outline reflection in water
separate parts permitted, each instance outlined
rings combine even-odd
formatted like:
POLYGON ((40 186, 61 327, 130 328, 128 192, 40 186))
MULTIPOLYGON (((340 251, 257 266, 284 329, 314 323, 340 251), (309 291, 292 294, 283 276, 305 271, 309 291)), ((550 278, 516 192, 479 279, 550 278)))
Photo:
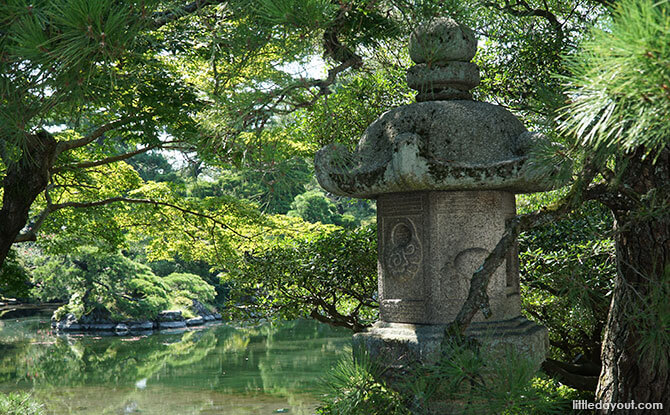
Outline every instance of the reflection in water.
POLYGON ((26 318, 0 322, 0 391, 30 390, 47 405, 49 414, 143 414, 178 415, 230 414, 235 415, 284 413, 311 415, 317 396, 319 379, 344 353, 350 342, 350 333, 311 321, 298 321, 247 327, 236 327, 224 324, 208 327, 201 330, 133 337, 54 336, 44 319, 26 318))

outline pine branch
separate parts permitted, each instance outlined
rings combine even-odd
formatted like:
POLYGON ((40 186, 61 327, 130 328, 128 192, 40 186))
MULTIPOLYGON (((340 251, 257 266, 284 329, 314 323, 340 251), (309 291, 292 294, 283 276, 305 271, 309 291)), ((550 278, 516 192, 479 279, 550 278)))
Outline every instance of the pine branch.
POLYGON ((74 140, 62 141, 57 144, 56 155, 60 154, 66 151, 85 146, 91 143, 102 136, 104 133, 134 121, 137 117, 124 117, 103 125, 81 139, 74 140))
POLYGON ((53 169, 53 172, 57 173, 65 170, 82 169, 104 165, 111 164, 120 161, 126 160, 135 156, 157 148, 166 148, 164 145, 176 143, 179 141, 169 141, 171 142, 166 142, 141 148, 135 151, 114 156, 98 160, 74 163, 58 167, 53 169))
POLYGON ((472 276, 467 299, 461 308, 454 321, 450 326, 449 332, 454 333, 463 334, 471 322, 476 313, 481 310, 485 318, 489 318, 492 314, 490 307, 487 291, 491 276, 505 260, 508 254, 512 249, 520 232, 522 216, 516 216, 507 223, 505 232, 502 237, 494 249, 488 256, 484 262, 472 276))
POLYGON ((328 70, 328 76, 324 79, 317 79, 307 78, 301 79, 286 87, 276 89, 265 94, 264 101, 259 107, 248 109, 242 121, 244 126, 247 127, 257 124, 262 125, 275 114, 279 114, 286 115, 292 113, 301 108, 308 108, 314 105, 320 97, 330 94, 330 88, 336 81, 339 74, 350 68, 358 68, 362 63, 361 58, 356 55, 348 60, 328 70), (296 102, 289 102, 290 93, 299 89, 308 90, 317 88, 310 99, 296 102), (286 107, 281 108, 282 104, 286 107))
POLYGON ((186 4, 182 7, 172 9, 160 12, 153 13, 153 28, 156 29, 185 16, 192 14, 207 6, 217 4, 227 3, 227 0, 197 0, 186 4))
POLYGON ((186 214, 206 219, 220 226, 226 230, 242 238, 251 239, 250 237, 242 234, 213 216, 185 208, 179 206, 171 203, 159 201, 151 199, 139 199, 123 197, 114 197, 111 198, 88 202, 70 202, 55 204, 48 203, 46 208, 39 214, 38 219, 28 232, 18 236, 14 242, 19 242, 34 241, 37 233, 45 218, 51 213, 58 210, 69 208, 86 208, 102 206, 114 203, 146 204, 171 208, 186 214))
POLYGON ((113 203, 119 202, 135 204, 149 204, 157 206, 163 206, 171 208, 187 214, 207 219, 219 225, 223 228, 233 233, 238 236, 249 240, 250 238, 237 232, 233 228, 217 219, 213 216, 181 207, 171 203, 148 199, 138 199, 123 197, 115 197, 113 198, 106 199, 90 202, 69 202, 52 205, 51 210, 53 211, 68 208, 86 208, 107 205, 113 203))
POLYGON ((615 7, 616 3, 617 0, 591 0, 593 1, 598 4, 599 4, 609 9, 613 9, 615 7))
POLYGON ((532 7, 524 0, 517 0, 513 3, 509 0, 505 0, 505 5, 501 6, 494 2, 487 2, 482 4, 485 6, 490 7, 517 17, 540 17, 546 20, 551 26, 557 35, 560 41, 564 36, 563 29, 563 25, 553 13, 549 11, 547 4, 545 3, 545 9, 537 9, 532 7))
POLYGON ((341 43, 339 37, 345 26, 350 11, 352 6, 349 2, 340 2, 340 8, 331 25, 324 31, 323 40, 324 54, 337 62, 344 63, 351 61, 355 61, 357 66, 355 67, 360 67, 363 63, 362 58, 353 51, 347 46, 341 43))

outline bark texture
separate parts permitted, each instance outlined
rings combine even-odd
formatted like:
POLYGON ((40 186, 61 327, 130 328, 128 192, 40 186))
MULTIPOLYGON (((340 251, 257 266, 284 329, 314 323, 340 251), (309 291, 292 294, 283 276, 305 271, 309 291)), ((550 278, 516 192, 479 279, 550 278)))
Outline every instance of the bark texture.
POLYGON ((670 351, 667 347, 652 349, 642 347, 647 341, 649 332, 667 333, 670 328, 662 326, 661 316, 670 313, 670 298, 668 298, 670 279, 670 150, 665 149, 654 165, 649 158, 643 159, 641 150, 622 158, 625 168, 616 196, 604 201, 612 210, 615 218, 615 238, 617 253, 618 271, 602 347, 602 367, 596 396, 599 401, 617 403, 647 403, 660 402, 664 404, 664 411, 635 409, 617 410, 601 410, 601 414, 624 414, 667 413, 670 408, 670 379, 668 365, 670 351))
POLYGON ((28 222, 30 208, 37 196, 47 188, 51 168, 57 155, 57 141, 48 133, 43 131, 36 134, 26 136, 25 146, 21 158, 8 166, 3 183, 4 190, 2 204, 0 211, 0 266, 3 262, 16 238, 28 222))

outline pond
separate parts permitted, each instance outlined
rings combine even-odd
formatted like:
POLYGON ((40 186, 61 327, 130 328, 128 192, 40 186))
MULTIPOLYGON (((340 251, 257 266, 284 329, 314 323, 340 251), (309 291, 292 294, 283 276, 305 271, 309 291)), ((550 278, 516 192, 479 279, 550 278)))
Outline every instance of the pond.
POLYGON ((0 392, 26 390, 46 404, 48 415, 150 414, 181 415, 227 414, 234 415, 285 413, 311 415, 319 399, 321 376, 350 352, 351 333, 312 321, 294 321, 244 327, 223 323, 185 332, 162 332, 142 337, 56 336, 50 328, 46 317, 24 317, 0 321, 0 392))

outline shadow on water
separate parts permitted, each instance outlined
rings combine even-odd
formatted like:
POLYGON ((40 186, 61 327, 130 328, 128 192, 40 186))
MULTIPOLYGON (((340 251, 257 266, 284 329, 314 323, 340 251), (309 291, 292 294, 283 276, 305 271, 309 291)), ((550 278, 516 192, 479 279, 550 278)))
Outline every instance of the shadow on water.
POLYGON ((28 304, 0 305, 0 320, 5 320, 37 316, 49 318, 53 313, 61 304, 58 303, 46 304, 28 304))
POLYGON ((57 336, 50 329, 46 318, 33 317, 0 321, 0 391, 29 390, 47 404, 49 414, 141 414, 180 415, 228 414, 235 415, 285 413, 311 415, 318 396, 318 379, 345 353, 351 337, 349 332, 310 321, 294 321, 248 327, 220 324, 193 331, 165 333, 137 337, 57 336))

